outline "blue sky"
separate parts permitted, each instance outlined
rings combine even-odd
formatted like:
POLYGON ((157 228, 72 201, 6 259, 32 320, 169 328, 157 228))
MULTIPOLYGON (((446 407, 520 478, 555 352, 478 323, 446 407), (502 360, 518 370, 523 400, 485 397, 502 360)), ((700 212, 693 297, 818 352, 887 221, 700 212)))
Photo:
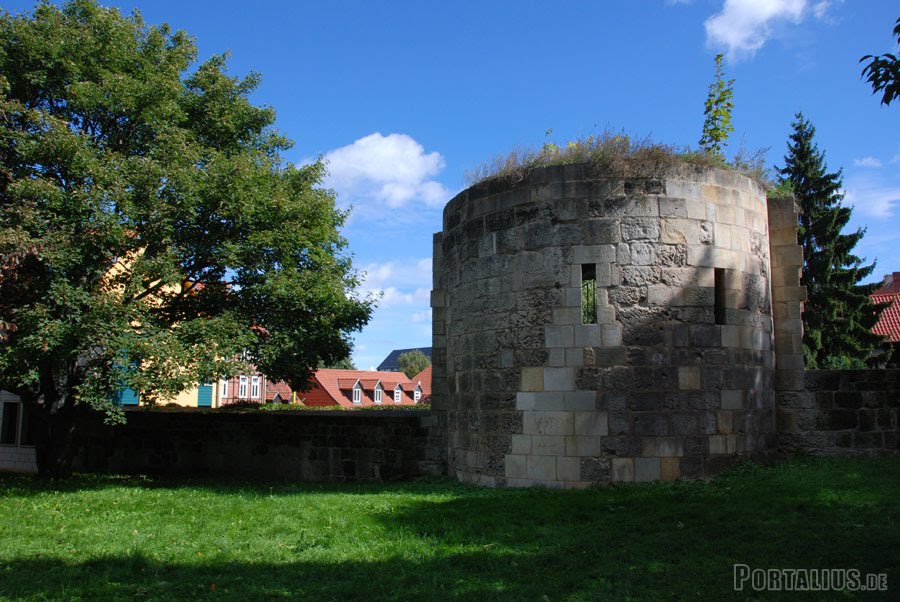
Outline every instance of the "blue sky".
MULTIPOLYGON (((357 336, 353 359, 360 369, 377 365, 391 349, 430 345, 431 234, 440 230, 442 205, 465 186, 465 172, 513 148, 540 147, 549 128, 556 143, 611 128, 677 146, 697 146, 715 53, 726 54, 726 76, 735 79, 733 131, 728 150, 768 148, 767 166, 781 165, 794 113, 802 110, 817 128, 817 141, 831 170, 843 168, 846 203, 855 207, 851 226, 869 228, 857 251, 871 260, 878 258, 877 277, 900 268, 900 105, 883 107, 860 76, 860 56, 898 51, 890 32, 900 12, 896 0, 645 0, 626 2, 581 1, 367 2, 105 0, 127 13, 137 8, 148 23, 166 23, 195 35, 201 59, 229 50, 232 75, 258 71, 264 78, 252 100, 276 108, 278 129, 297 143, 286 158, 299 163, 323 155, 332 171, 326 184, 338 193, 338 205, 354 207, 344 232, 358 268, 367 272, 364 290, 384 292, 371 323, 357 336)), ((4 1, 9 12, 31 11, 34 2, 4 1)))

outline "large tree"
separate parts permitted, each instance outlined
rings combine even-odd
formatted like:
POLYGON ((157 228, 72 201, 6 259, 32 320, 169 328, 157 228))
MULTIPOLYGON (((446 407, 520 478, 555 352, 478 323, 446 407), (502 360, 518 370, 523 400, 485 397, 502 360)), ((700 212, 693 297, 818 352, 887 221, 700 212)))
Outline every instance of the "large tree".
POLYGON ((426 368, 431 365, 430 359, 420 349, 417 349, 400 354, 398 358, 398 367, 408 378, 412 378, 421 372, 426 368))
POLYGON ((320 162, 297 169, 279 155, 292 144, 273 130, 274 110, 255 106, 247 98, 260 82, 256 73, 239 79, 226 74, 226 56, 215 56, 190 70, 198 53, 188 34, 145 24, 138 13, 125 17, 90 0, 73 0, 61 8, 41 3, 31 16, 0 15, 0 388, 16 393, 40 425, 37 434, 39 471, 60 476, 69 471, 76 425, 83 418, 105 415, 108 422, 124 419, 113 399, 115 392, 129 386, 148 401, 163 399, 197 383, 233 373, 239 352, 269 377, 303 389, 311 369, 349 356, 350 334, 368 322, 372 302, 354 296, 357 280, 338 230, 346 216, 335 208, 333 194, 318 187, 326 169, 320 162))
MULTIPOLYGON (((887 106, 895 99, 900 99, 900 57, 889 52, 882 55, 866 55, 861 58, 859 62, 869 61, 862 71, 863 76, 872 85, 873 93, 883 92, 881 103, 887 106)), ((897 43, 900 44, 900 18, 898 18, 892 33, 897 39, 897 43)))
POLYGON ((792 191, 800 209, 798 235, 804 254, 801 284, 807 288, 808 296, 803 315, 804 333, 803 337, 804 355, 807 368, 862 366, 873 362, 872 351, 883 347, 882 339, 870 331, 880 313, 868 296, 877 285, 858 284, 873 272, 875 264, 864 265, 862 259, 853 254, 853 249, 866 232, 863 228, 847 234, 842 233, 851 216, 852 208, 842 205, 842 171, 828 172, 824 155, 813 140, 815 129, 799 112, 794 120, 783 168, 778 169, 780 184, 792 191))

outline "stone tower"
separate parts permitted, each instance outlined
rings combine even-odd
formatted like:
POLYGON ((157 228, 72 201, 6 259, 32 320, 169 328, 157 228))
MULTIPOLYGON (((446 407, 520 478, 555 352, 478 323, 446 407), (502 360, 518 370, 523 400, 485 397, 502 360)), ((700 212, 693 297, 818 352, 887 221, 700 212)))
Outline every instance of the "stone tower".
POLYGON ((433 407, 444 424, 449 471, 462 481, 487 485, 576 487, 598 482, 671 479, 715 475, 737 457, 767 452, 774 447, 774 331, 767 201, 762 185, 732 171, 686 165, 675 166, 655 177, 622 177, 600 174, 587 164, 535 168, 520 183, 488 182, 465 190, 448 203, 443 213, 443 231, 435 235, 433 309, 433 407))

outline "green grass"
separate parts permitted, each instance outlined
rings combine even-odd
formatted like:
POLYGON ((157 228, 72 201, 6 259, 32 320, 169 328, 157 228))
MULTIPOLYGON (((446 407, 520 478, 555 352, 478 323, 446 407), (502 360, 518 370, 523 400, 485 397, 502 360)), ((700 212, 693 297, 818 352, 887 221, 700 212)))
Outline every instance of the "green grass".
MULTIPOLYGON (((0 476, 0 595, 5 599, 46 600, 263 600, 287 598, 318 600, 475 599, 479 600, 732 599, 732 564, 745 563, 754 568, 856 568, 863 572, 888 573, 888 594, 808 594, 807 599, 897 599, 900 588, 900 460, 800 460, 769 467, 746 465, 713 482, 619 486, 580 491, 492 490, 466 487, 446 480, 380 485, 329 486, 168 481, 86 475, 58 485, 26 477, 0 476)), ((777 599, 778 593, 749 593, 759 600, 777 599)))

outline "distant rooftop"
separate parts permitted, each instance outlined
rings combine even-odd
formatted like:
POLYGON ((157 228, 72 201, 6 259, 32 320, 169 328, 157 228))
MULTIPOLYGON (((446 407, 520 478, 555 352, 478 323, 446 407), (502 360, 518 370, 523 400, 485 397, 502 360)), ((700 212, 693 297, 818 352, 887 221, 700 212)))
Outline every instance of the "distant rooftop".
POLYGON ((399 349, 393 350, 379 365, 377 369, 379 371, 383 371, 396 372, 400 371, 398 363, 399 357, 401 354, 417 350, 422 352, 427 357, 431 360, 432 351, 432 347, 417 347, 419 348, 399 349))

